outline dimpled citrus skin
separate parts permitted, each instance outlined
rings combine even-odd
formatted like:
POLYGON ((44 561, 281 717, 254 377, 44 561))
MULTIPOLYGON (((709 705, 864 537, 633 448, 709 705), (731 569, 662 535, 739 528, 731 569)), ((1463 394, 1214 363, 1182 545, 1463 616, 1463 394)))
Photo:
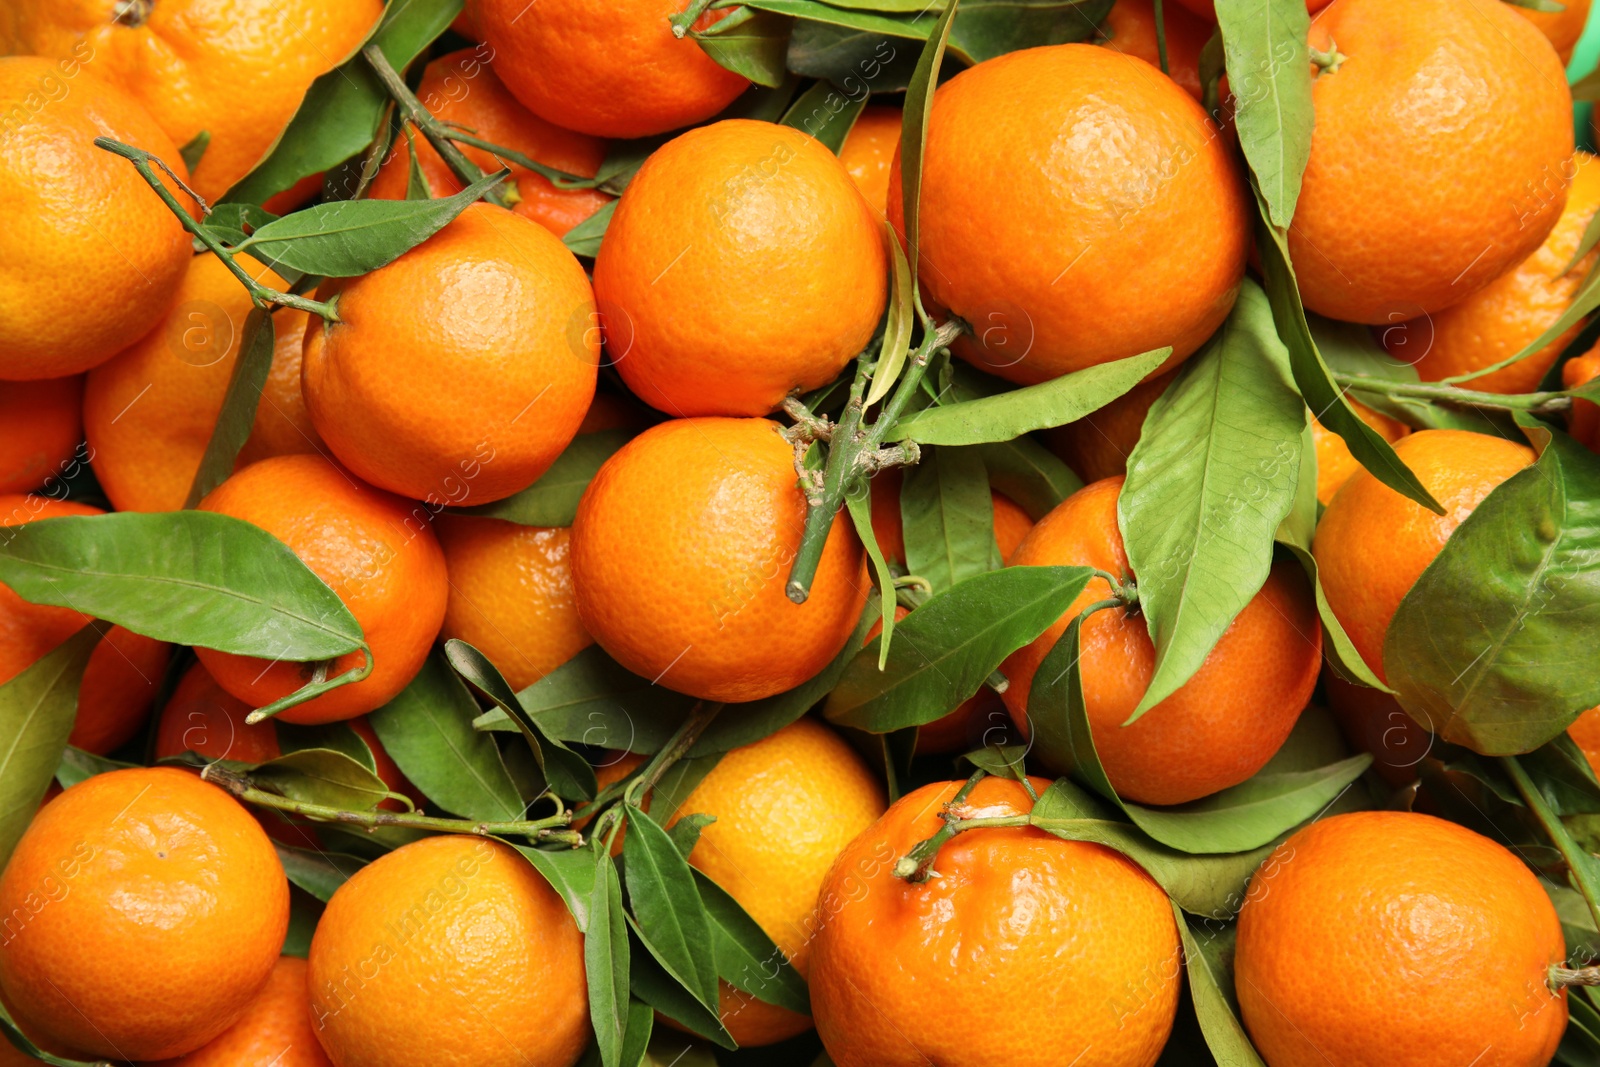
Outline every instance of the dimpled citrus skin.
POLYGON ((246 721, 252 707, 223 689, 199 662, 186 671, 162 710, 155 737, 154 756, 158 761, 191 751, 209 760, 225 759, 245 763, 260 763, 282 754, 273 719, 253 724, 246 721))
POLYGON ((887 200, 890 177, 901 136, 903 113, 899 107, 876 105, 864 108, 847 135, 839 152, 840 159, 869 206, 880 219, 887 219, 887 200))
MULTIPOLYGON (((1250 237, 1248 192, 1237 164, 1216 127, 1193 98, 1142 60, 1093 45, 1068 44, 1022 50, 980 63, 944 83, 935 94, 922 174, 920 278, 935 301, 973 324, 976 338, 957 343, 957 353, 982 368, 1019 384, 1036 384, 1075 370, 1170 345, 1174 364, 1198 348, 1230 312, 1243 274, 1250 237), (1152 247, 1206 249, 1204 256, 1152 256, 1152 247)), ((903 233, 899 167, 889 189, 889 216, 903 233)))
POLYGON ((358 871, 333 895, 314 935, 309 956, 312 1025, 336 1067, 570 1067, 579 1059, 590 1036, 582 936, 561 898, 529 863, 506 844, 488 839, 452 835, 427 838, 395 850, 358 871))
MULTIPOLYGON (((1321 661, 1321 630, 1312 595, 1302 572, 1290 563, 1275 564, 1265 583, 1224 632, 1197 674, 1130 726, 1123 726, 1143 696, 1154 670, 1154 650, 1144 618, 1115 607, 1097 611, 1081 626, 1082 684, 1095 745, 1112 785, 1124 798, 1150 804, 1173 804, 1193 800, 1244 781, 1268 762, 1287 738, 1314 689, 1321 661)), ((1008 565, 1090 565, 1115 575, 1131 574, 1115 517, 1121 477, 1091 484, 1068 498, 1039 522, 1008 560, 1008 565)), ((1083 608, 1110 595, 1105 580, 1096 577, 1042 636, 1010 655, 1002 669, 1010 683, 1002 698, 1020 728, 1028 731, 1027 704, 1033 676, 1068 624, 1083 608)))
MULTIPOLYGON (((474 6, 475 25, 496 54, 496 71, 509 89, 532 111, 558 126, 604 137, 633 138, 661 133, 710 118, 734 100, 751 83, 716 63, 693 39, 675 37, 668 19, 688 6, 681 0, 611 0, 603 5, 584 0, 541 0, 530 18, 526 0, 477 0, 474 6)), ((726 12, 707 12, 694 25, 700 30, 726 16, 726 12)))
POLYGON ((550 231, 504 209, 477 202, 428 240, 374 273, 324 284, 322 297, 336 296, 340 321, 307 330, 301 382, 313 424, 337 458, 357 475, 380 488, 440 505, 474 505, 509 497, 541 476, 576 433, 594 393, 599 354, 592 290, 578 261, 550 231))
POLYGON ((1253 876, 1239 920, 1234 982, 1244 1024, 1269 1067, 1381 1067, 1402 1063, 1419 1067, 1544 1067, 1552 1058, 1567 1021, 1566 993, 1550 990, 1548 969, 1566 956, 1557 913, 1532 873, 1506 848, 1459 825, 1411 812, 1374 811, 1338 815, 1313 823, 1284 842, 1253 876))
POLYGON ((1062 426, 1045 431, 1044 437, 1048 445, 1079 477, 1088 482, 1124 475, 1128 457, 1141 436, 1143 422, 1150 408, 1177 374, 1174 370, 1142 382, 1094 413, 1062 426))
MULTIPOLYGON (((1167 898, 1147 874, 1123 856, 1096 844, 1064 841, 1032 827, 981 829, 961 833, 941 847, 933 866, 940 876, 915 884, 893 876, 896 861, 941 828, 940 809, 958 792, 960 782, 932 783, 904 797, 838 856, 816 902, 823 923, 814 942, 809 983, 818 1032, 837 1067, 989 1067, 1040 1067, 1091 1062, 1099 1067, 1151 1067, 1172 1030, 1182 969, 1178 933, 1167 898)), ((1019 782, 987 777, 958 809, 964 817, 1010 816, 1028 813, 1033 803, 1019 782)), ((1040 793, 1049 781, 1032 779, 1040 793)))
MULTIPOLYGON (((437 119, 472 130, 475 136, 520 153, 557 170, 587 178, 595 175, 606 153, 605 141, 552 125, 529 111, 505 88, 492 67, 492 50, 482 46, 450 53, 427 64, 416 94, 437 119)), ((561 236, 614 198, 596 189, 557 189, 547 178, 511 161, 503 162, 484 149, 461 143, 458 147, 487 174, 508 166, 521 199, 512 210, 561 236)), ((400 137, 370 187, 374 199, 406 199, 410 168, 410 142, 400 137)), ((417 136, 418 164, 432 196, 441 197, 460 191, 464 185, 429 142, 417 136)))
MULTIPOLYGON (((252 309, 250 294, 217 256, 209 253, 193 257, 170 310, 148 334, 90 373, 85 390, 84 420, 97 478, 112 504, 120 511, 168 511, 182 509, 220 414, 244 338, 245 321, 252 309)), ((280 290, 288 288, 283 279, 254 258, 240 254, 236 262, 265 286, 280 290)))
POLYGON ((569 529, 526 526, 496 519, 446 515, 436 521, 450 580, 450 591, 442 633, 445 638, 464 640, 489 657, 516 690, 525 688, 564 663, 594 642, 583 626, 574 600, 569 529))
POLYGON ((95 775, 61 794, 38 812, 0 878, 0 913, 13 917, 13 930, 0 943, 0 986, 19 1015, 45 1038, 103 1057, 145 1060, 181 1055, 210 1041, 240 1017, 267 978, 285 937, 289 906, 287 881, 273 846, 251 815, 223 791, 177 768, 134 768, 95 775))
POLYGON ((318 1042, 312 1027, 308 1001, 306 960, 282 955, 245 1016, 227 1031, 203 1047, 169 1063, 164 1067, 334 1067, 318 1042))
POLYGON ((118 88, 99 79, 87 62, 11 56, 0 61, 0 200, 7 204, 7 223, 0 230, 0 379, 27 380, 68 376, 94 367, 152 327, 161 317, 191 258, 190 240, 179 222, 127 161, 93 146, 94 137, 109 136, 161 156, 182 177, 188 173, 174 146, 149 115, 118 88))
POLYGON ((1377 324, 1394 323, 1456 304, 1538 249, 1562 211, 1573 148, 1571 101, 1561 63, 1541 33, 1507 6, 1487 0, 1423 0, 1398 6, 1385 0, 1338 0, 1314 18, 1310 44, 1321 51, 1336 47, 1345 58, 1336 72, 1324 72, 1312 83, 1315 118, 1310 154, 1288 241, 1305 307, 1338 320, 1377 324))
MULTIPOLYGON (((0 684, 9 681, 88 623, 89 617, 66 607, 35 604, 24 600, 4 584, 0 582, 0 684)), ((0 494, 0 527, 8 527, 50 518, 100 515, 100 509, 70 501, 35 495, 0 494)))
MULTIPOLYGON (((255 165, 293 116, 312 80, 340 63, 357 46, 382 12, 381 0, 160 0, 134 5, 118 19, 119 0, 16 0, 0 13, 0 50, 66 57, 78 49, 92 49, 94 69, 120 86, 143 106, 177 146, 185 145, 204 130, 212 135, 193 177, 196 190, 213 201, 255 165)), ((176 153, 157 153, 170 165, 177 165, 176 153)), ((131 142, 156 153, 150 144, 131 142)))
POLYGON ((644 432, 607 460, 583 494, 572 529, 571 560, 580 618, 599 644, 628 669, 665 686, 710 701, 750 701, 787 690, 814 676, 845 646, 860 615, 868 589, 864 552, 843 510, 834 519, 806 603, 795 605, 784 592, 804 527, 806 506, 793 469, 793 452, 775 423, 762 419, 697 418, 667 421, 644 432))
MULTIPOLYGON (((1186 92, 1198 101, 1202 99, 1199 65, 1200 54, 1215 26, 1175 3, 1163 7, 1169 76, 1186 92)), ((1102 25, 1103 46, 1141 59, 1160 70, 1160 56, 1153 0, 1117 0, 1102 25)))
POLYGON ((83 378, 74 376, 23 382, 0 381, 0 493, 24 492, 40 488, 50 479, 65 472, 83 439, 82 404, 83 378))
MULTIPOLYGON (((716 821, 704 827, 688 861, 729 893, 774 941, 803 978, 807 974, 816 922, 817 893, 832 863, 847 844, 882 816, 887 802, 876 778, 855 750, 830 728, 811 718, 803 718, 762 740, 726 753, 667 821, 669 827, 687 813, 714 814, 716 821)), ((810 1029, 810 1019, 741 993, 723 983, 720 997, 723 1022, 740 1047, 770 1044, 810 1029)))
POLYGON ((301 380, 304 338, 311 316, 308 312, 292 308, 283 308, 273 312, 274 350, 271 367, 263 387, 250 435, 238 456, 236 468, 273 456, 293 454, 326 454, 327 449, 311 422, 305 404, 301 380))
MULTIPOLYGON (((1394 358, 1413 363, 1421 380, 1434 381, 1479 370, 1515 355, 1553 326, 1568 307, 1598 255, 1591 251, 1570 271, 1566 271, 1589 221, 1600 206, 1600 160, 1580 150, 1568 169, 1573 175, 1564 210, 1542 245, 1525 260, 1464 300, 1438 313, 1382 331, 1383 341, 1394 358)), ((1464 388, 1501 393, 1521 393, 1536 390, 1544 376, 1580 329, 1579 323, 1521 362, 1464 383, 1464 388)))
MULTIPOLYGON (((1312 432, 1317 464, 1317 500, 1324 505, 1330 502, 1337 491, 1353 474, 1362 469, 1341 437, 1323 427, 1320 422, 1312 418, 1312 432)), ((1391 445, 1411 431, 1405 425, 1352 400, 1350 406, 1357 416, 1391 445)))
POLYGON ((1531 448, 1496 437, 1455 430, 1424 430, 1410 434, 1395 444, 1396 453, 1446 511, 1438 516, 1386 486, 1363 468, 1349 478, 1327 506, 1316 532, 1313 549, 1327 603, 1370 669, 1384 680, 1383 649, 1387 629, 1400 602, 1459 525, 1494 488, 1535 459, 1531 448))
POLYGON ((628 386, 644 401, 672 415, 763 415, 775 409, 790 392, 825 385, 867 345, 885 308, 887 266, 884 232, 840 160, 814 138, 785 126, 736 118, 688 131, 653 154, 624 192, 596 258, 594 281, 611 355, 628 386))
MULTIPOLYGON (((235 473, 202 501, 199 507, 256 524, 283 542, 320 578, 335 591, 361 627, 373 655, 373 671, 364 679, 335 689, 279 714, 290 723, 320 723, 351 718, 382 706, 408 684, 422 664, 442 623, 447 596, 446 564, 423 507, 363 484, 333 463, 316 455, 273 457, 235 473)), ((269 665, 261 659, 196 648, 200 660, 227 691, 257 708, 295 691, 312 678, 313 664, 284 662, 269 665)), ((340 656, 328 669, 328 678, 360 666, 364 655, 359 651, 340 656)))
POLYGON ((91 653, 79 688, 78 705, 68 744, 95 754, 105 755, 130 741, 144 724, 159 689, 170 658, 170 645, 115 625, 106 629, 103 637, 91 653))
POLYGON ((1578 746, 1592 769, 1600 767, 1600 706, 1583 712, 1569 727, 1567 733, 1578 746))

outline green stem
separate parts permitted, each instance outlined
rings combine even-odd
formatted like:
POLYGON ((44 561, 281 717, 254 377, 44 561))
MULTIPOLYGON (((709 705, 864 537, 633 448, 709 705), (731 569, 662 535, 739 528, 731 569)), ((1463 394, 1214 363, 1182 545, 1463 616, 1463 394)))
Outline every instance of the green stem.
POLYGON ((1098 568, 1092 568, 1096 576, 1106 581, 1112 594, 1119 606, 1129 609, 1136 607, 1139 601, 1137 586, 1131 577, 1119 577, 1098 568))
MULTIPOLYGON (((367 45, 361 52, 405 117, 423 134, 459 179, 469 185, 482 179, 485 173, 463 153, 452 140, 452 131, 432 115, 420 102, 377 45, 367 45)), ((495 187, 485 193, 484 198, 497 206, 508 208, 513 204, 505 188, 495 187)))
POLYGON ((912 441, 885 450, 882 444, 910 403, 934 354, 954 341, 967 328, 961 320, 953 318, 926 332, 922 343, 910 359, 890 398, 870 425, 864 424, 866 385, 877 355, 871 349, 859 356, 849 398, 831 432, 821 498, 810 502, 801 542, 792 566, 785 591, 793 603, 805 603, 832 523, 855 478, 886 466, 916 461, 919 454, 912 441))
POLYGON ((1550 987, 1557 990, 1577 986, 1600 987, 1600 967, 1567 968, 1556 964, 1550 968, 1548 979, 1550 987))
POLYGON ((148 152, 107 137, 94 139, 95 146, 129 160, 185 228, 222 262, 249 292, 254 306, 263 308, 290 307, 318 315, 329 322, 339 322, 334 301, 323 302, 275 290, 261 284, 239 265, 230 251, 205 227, 195 220, 154 172, 152 160, 167 171, 166 165, 148 152))
POLYGON ((726 705, 717 702, 699 701, 691 709, 689 714, 667 742, 644 766, 637 774, 623 782, 615 783, 600 794, 592 803, 583 806, 585 817, 593 811, 602 811, 594 826, 594 839, 605 839, 607 849, 625 816, 626 806, 641 806, 645 795, 654 788, 669 769, 686 755, 726 705), (624 801, 620 807, 613 804, 619 797, 624 801))
POLYGON ((669 21, 671 25, 674 36, 681 39, 687 35, 695 23, 714 0, 692 0, 685 10, 670 17, 669 21))
POLYGON ((503 160, 519 165, 546 178, 558 189, 595 189, 607 179, 601 178, 587 178, 565 172, 541 163, 518 151, 480 138, 455 126, 445 123, 443 127, 444 136, 454 142, 467 144, 492 153, 503 160))
POLYGON ((307 684, 269 704, 251 711, 246 718, 246 724, 253 725, 265 720, 334 689, 361 681, 370 675, 374 665, 374 659, 369 647, 364 644, 359 649, 365 657, 361 666, 344 672, 330 679, 326 674, 333 660, 320 661, 316 664, 314 676, 307 684))
POLYGON ((940 817, 945 823, 936 834, 921 842, 897 862, 894 871, 895 876, 908 881, 920 883, 927 880, 932 874, 932 864, 940 848, 960 831, 954 827, 961 821, 950 816, 951 809, 964 802, 976 786, 988 773, 980 767, 969 778, 952 798, 941 808, 940 817))
POLYGON ((1330 40, 1328 51, 1322 51, 1315 48, 1309 48, 1309 56, 1312 63, 1318 67, 1318 74, 1332 74, 1337 72, 1342 64, 1348 57, 1339 51, 1335 43, 1330 40))
POLYGON ((1344 388, 1401 397, 1412 397, 1452 404, 1508 410, 1519 410, 1537 414, 1554 414, 1570 408, 1571 398, 1562 392, 1537 392, 1522 394, 1504 394, 1466 390, 1442 383, 1407 382, 1344 374, 1334 374, 1335 381, 1344 388))
POLYGON ((1596 923, 1600 927, 1600 878, 1596 878, 1596 861, 1572 838, 1565 825, 1550 807, 1545 798, 1514 756, 1504 756, 1501 760, 1524 802, 1533 813, 1567 864, 1568 868, 1596 923))
POLYGON ((582 834, 568 829, 573 813, 564 810, 545 819, 526 821, 476 821, 426 816, 414 812, 352 811, 292 799, 256 788, 247 777, 218 763, 210 763, 200 771, 202 779, 217 785, 244 802, 322 822, 334 822, 371 829, 388 826, 397 826, 423 830, 484 836, 517 836, 536 841, 564 843, 577 847, 582 844, 582 834))

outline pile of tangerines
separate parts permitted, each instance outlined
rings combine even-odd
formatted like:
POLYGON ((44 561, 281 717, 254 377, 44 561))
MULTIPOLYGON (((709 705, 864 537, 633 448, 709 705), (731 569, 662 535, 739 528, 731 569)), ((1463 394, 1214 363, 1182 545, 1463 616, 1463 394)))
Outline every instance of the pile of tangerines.
POLYGON ((0 0, 0 918, 0 1064, 174 1063, 195 1067, 637 1067, 642 1064, 1510 1067, 1600 1063, 1600 663, 1600 162, 1575 146, 1566 63, 1589 17, 1584 0, 1093 0, 1025 5, 929 0, 0 0))

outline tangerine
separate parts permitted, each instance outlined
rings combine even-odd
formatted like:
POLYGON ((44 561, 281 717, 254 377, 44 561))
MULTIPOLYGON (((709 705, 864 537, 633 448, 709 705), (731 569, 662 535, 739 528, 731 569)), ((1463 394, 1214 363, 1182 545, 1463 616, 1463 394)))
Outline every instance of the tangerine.
POLYGON ((36 490, 66 470, 84 440, 82 411, 83 377, 72 377, 0 383, 0 493, 9 494, 36 490))

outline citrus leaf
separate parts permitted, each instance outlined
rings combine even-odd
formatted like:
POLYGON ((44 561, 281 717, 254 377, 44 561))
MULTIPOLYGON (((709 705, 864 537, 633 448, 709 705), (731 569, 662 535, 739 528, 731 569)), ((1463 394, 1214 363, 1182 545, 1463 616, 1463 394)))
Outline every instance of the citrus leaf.
POLYGON ((1402 600, 1385 637, 1384 662, 1388 682, 1411 717, 1446 740, 1485 754, 1505 755, 1530 751, 1561 733, 1583 711, 1600 703, 1600 667, 1589 636, 1600 623, 1600 461, 1566 435, 1537 425, 1536 435, 1547 442, 1536 463, 1501 483, 1467 516, 1402 600))
POLYGON ((991 492, 983 460, 973 449, 937 447, 924 450, 921 462, 906 473, 900 500, 907 571, 927 579, 935 592, 950 589, 962 580, 991 570, 995 553, 994 514, 991 492))
POLYGON ((701 871, 695 870, 695 880, 712 924, 718 977, 732 986, 765 1002, 775 1004, 801 1015, 809 1015, 811 1009, 807 984, 773 941, 731 896, 701 871))
POLYGON ((931 28, 906 92, 899 152, 905 245, 909 251, 910 287, 916 291, 920 259, 920 193, 924 152, 938 78, 950 32, 959 4, 958 0, 949 0, 948 6, 931 28))
POLYGON ((204 219, 204 228, 224 243, 230 245, 241 243, 256 229, 280 217, 257 205, 245 203, 225 203, 216 206, 204 219))
POLYGON ((1264 293, 1247 278, 1227 321, 1199 353, 1187 360, 1174 381, 1152 405, 1131 455, 1118 503, 1118 520, 1157 657, 1149 685, 1128 721, 1133 722, 1192 678, 1236 617, 1262 587, 1271 571, 1274 534, 1295 503, 1306 409, 1290 380, 1286 353, 1277 336, 1264 293))
POLYGON ((605 204, 591 215, 570 229, 562 238, 564 244, 575 255, 593 259, 598 253, 601 243, 616 209, 618 201, 614 200, 605 204))
POLYGON ((1113 0, 963 0, 960 15, 956 20, 949 41, 950 50, 970 63, 977 63, 1020 49, 1082 41, 1092 36, 1111 10, 1113 0))
POLYGON ((88 659, 101 635, 88 625, 0 686, 0 867, 4 866, 36 812, 63 757, 75 719, 78 691, 88 659))
POLYGON ((265 157, 225 195, 226 202, 261 203, 310 175, 327 170, 361 151, 374 140, 388 97, 377 77, 359 53, 367 43, 376 44, 396 70, 404 70, 426 46, 446 30, 463 8, 463 0, 408 0, 404 3, 389 4, 371 35, 357 45, 339 66, 315 79, 294 116, 265 157))
MULTIPOLYGON (((794 17, 799 21, 796 31, 818 23, 866 34, 903 38, 918 41, 926 41, 937 20, 929 15, 911 16, 875 11, 846 9, 841 5, 823 3, 818 0, 744 0, 744 6, 794 17)), ((793 66, 793 43, 791 43, 790 68, 808 76, 825 77, 793 66)), ((923 5, 918 11, 926 11, 929 5, 923 5)), ((888 62, 894 57, 884 57, 882 62, 888 62)), ((844 85, 844 89, 851 90, 852 86, 844 85)))
POLYGON ((540 478, 525 489, 509 497, 491 503, 470 507, 449 509, 452 513, 500 519, 522 525, 546 527, 566 527, 571 525, 575 517, 579 499, 603 463, 635 435, 631 430, 611 429, 582 434, 575 437, 540 478))
POLYGON ((651 1007, 640 1000, 630 998, 621 1061, 622 1067, 637 1067, 645 1061, 653 1033, 655 1013, 651 1007))
POLYGON ((112 771, 132 768, 138 765, 87 752, 67 744, 55 772, 55 779, 62 789, 67 789, 91 777, 112 771))
POLYGON ((598 875, 594 854, 585 850, 562 848, 548 849, 512 844, 563 898, 581 932, 589 933, 592 902, 598 875))
POLYGON ((435 234, 510 173, 504 169, 486 176, 449 197, 425 200, 349 200, 318 204, 266 224, 236 248, 270 263, 325 277, 351 277, 379 269, 435 234))
POLYGON ((273 842, 281 863, 290 882, 323 902, 327 902, 341 885, 368 863, 365 859, 345 854, 319 851, 314 852, 273 842))
POLYGON ((974 694, 1009 655, 1044 632, 1086 585, 1093 572, 1084 567, 1012 567, 977 575, 936 594, 902 620, 885 669, 877 669, 878 649, 874 641, 853 657, 823 707, 824 716, 836 723, 880 734, 936 720, 974 694))
POLYGON ((386 785, 372 771, 344 753, 326 749, 306 749, 285 754, 255 766, 249 773, 251 780, 293 800, 351 811, 372 811, 390 795, 386 785))
POLYGON ((178 150, 187 170, 192 174, 199 165, 209 145, 212 138, 209 130, 201 130, 178 150))
POLYGON ((920 23, 910 23, 863 12, 847 12, 805 0, 756 0, 762 7, 807 11, 807 18, 797 20, 791 34, 787 65, 793 73, 828 81, 854 96, 905 91, 910 82, 919 52, 917 45, 934 18, 928 16, 920 23), (851 24, 861 14, 873 22, 865 27, 851 24), (816 18, 817 10, 826 13, 816 18))
POLYGON ((890 299, 887 308, 880 354, 865 401, 868 406, 878 403, 887 395, 902 373, 910 348, 912 329, 916 315, 912 273, 904 251, 890 223, 885 219, 884 228, 891 266, 890 299))
POLYGON ((1079 660, 1081 615, 1075 617, 1037 670, 1029 693, 1028 716, 1034 753, 1042 765, 1057 770, 1069 770, 1097 794, 1119 807, 1140 830, 1167 847, 1191 854, 1245 853, 1265 846, 1330 806, 1371 764, 1372 756, 1364 754, 1310 770, 1279 770, 1269 765, 1245 782, 1188 804, 1158 809, 1120 799, 1098 759, 1083 697, 1079 660))
POLYGON ((360 627, 335 593, 275 537, 252 524, 220 514, 193 510, 161 513, 125 513, 47 519, 11 529, 0 543, 0 581, 30 602, 69 607, 166 642, 212 648, 225 652, 298 662, 328 659, 365 647, 360 627))
POLYGON ((192 508, 231 474, 239 453, 249 438, 263 389, 272 365, 275 337, 273 320, 265 309, 255 307, 247 316, 242 330, 239 353, 231 373, 222 406, 184 503, 184 508, 192 508))
POLYGON ((376 773, 376 760, 367 744, 346 721, 321 724, 294 724, 278 721, 275 730, 281 753, 285 754, 306 749, 328 749, 342 754, 360 764, 368 770, 376 773))
POLYGON ((1062 777, 1041 795, 1030 816, 1031 825, 1063 839, 1096 843, 1114 849, 1140 865, 1182 910, 1206 919, 1223 920, 1235 915, 1243 904, 1249 879, 1262 860, 1276 847, 1276 842, 1248 852, 1218 855, 1193 855, 1164 846, 1121 818, 1115 807, 1062 777))
POLYGON ((1293 377, 1312 413, 1325 428, 1341 436, 1357 461, 1386 485, 1439 515, 1444 510, 1395 452, 1394 448, 1356 414, 1334 380, 1311 334, 1301 302, 1283 231, 1272 226, 1265 217, 1266 207, 1258 192, 1257 246, 1261 258, 1264 286, 1279 335, 1287 347, 1293 377))
POLYGON ((721 66, 745 77, 757 85, 774 88, 782 84, 786 75, 785 63, 791 20, 781 15, 742 5, 704 31, 689 32, 703 51, 721 66))
POLYGON ((783 115, 781 123, 811 135, 838 155, 846 138, 869 101, 869 93, 846 95, 824 79, 816 83, 798 98, 783 115))
POLYGON ((591 920, 585 929, 584 960, 587 979, 591 1021, 604 1067, 619 1067, 623 1062, 623 1049, 629 1013, 630 959, 627 919, 615 865, 609 853, 601 852, 588 908, 591 920))
MULTIPOLYGON (((596 645, 592 645, 518 694, 519 702, 546 735, 565 741, 649 755, 667 741, 694 702, 692 698, 663 688, 627 671, 596 645)), ((478 729, 517 730, 516 724, 496 708, 476 719, 478 729)))
POLYGON ((667 832, 677 850, 686 858, 690 855, 698 842, 703 828, 717 821, 715 816, 703 813, 692 813, 679 817, 667 832))
POLYGON ((1233 980, 1233 958, 1237 927, 1191 927, 1180 912, 1175 909, 1175 917, 1182 935, 1186 968, 1197 1017, 1207 1045, 1219 1067, 1265 1067, 1240 1021, 1233 980))
POLYGON ((1064 425, 1090 414, 1126 393, 1163 363, 1172 351, 1168 347, 1077 371, 1037 385, 1027 386, 987 397, 922 409, 897 423, 889 435, 897 440, 912 439, 922 444, 966 445, 1008 441, 1034 430, 1064 425))
POLYGON ((624 872, 629 901, 642 940, 663 966, 708 1009, 715 1011, 718 1001, 717 967, 713 949, 711 922, 697 888, 692 870, 665 830, 640 808, 628 808, 628 831, 624 839, 624 872))
POLYGON ((852 495, 846 494, 846 507, 858 536, 868 554, 878 591, 878 613, 881 630, 879 669, 883 669, 892 640, 895 625, 896 605, 894 577, 878 543, 871 521, 871 507, 870 492, 863 491, 852 495))
POLYGON ((1310 20, 1303 0, 1216 0, 1216 14, 1222 38, 1230 87, 1236 107, 1234 121, 1240 144, 1268 210, 1271 225, 1287 229, 1294 214, 1304 170, 1310 154, 1314 117, 1312 103, 1312 70, 1307 42, 1310 20))
POLYGON ((1019 505, 1035 520, 1041 518, 1083 485, 1082 480, 1058 457, 1032 438, 1023 436, 1007 441, 972 446, 984 462, 991 487, 1019 505))
POLYGON ((665 822, 684 814, 681 809, 699 785, 722 758, 722 752, 705 756, 682 759, 676 762, 664 773, 650 793, 652 807, 661 821, 665 822))
POLYGON ((440 654, 432 652, 410 684, 390 702, 370 714, 369 721, 381 744, 402 772, 426 797, 446 810, 467 818, 488 821, 509 821, 523 818, 524 806, 515 785, 505 767, 493 737, 474 730, 471 722, 479 709, 474 699, 440 654))
POLYGON ((724 1048, 733 1049, 736 1044, 721 1022, 716 1011, 708 1008, 663 967, 645 943, 636 922, 629 916, 627 920, 635 950, 631 953, 630 972, 630 987, 633 994, 682 1026, 724 1048))

